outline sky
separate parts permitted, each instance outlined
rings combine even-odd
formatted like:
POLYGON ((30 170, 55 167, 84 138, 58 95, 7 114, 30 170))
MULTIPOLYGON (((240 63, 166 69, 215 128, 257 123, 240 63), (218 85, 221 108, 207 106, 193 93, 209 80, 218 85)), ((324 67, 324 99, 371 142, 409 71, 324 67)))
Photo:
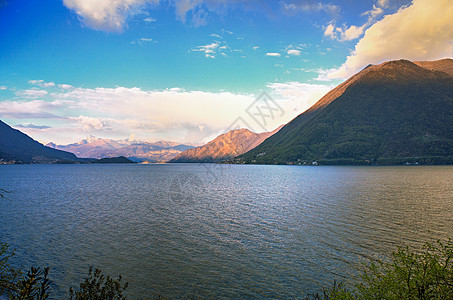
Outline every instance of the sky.
POLYGON ((269 131, 289 121, 307 109, 331 89, 368 65, 395 59, 434 60, 453 56, 453 0, 355 0, 332 1, 304 0, 81 0, 46 1, 0 0, 0 119, 43 143, 69 144, 91 136, 112 139, 150 141, 164 140, 196 145, 202 144, 231 129, 245 127, 257 132, 269 131))

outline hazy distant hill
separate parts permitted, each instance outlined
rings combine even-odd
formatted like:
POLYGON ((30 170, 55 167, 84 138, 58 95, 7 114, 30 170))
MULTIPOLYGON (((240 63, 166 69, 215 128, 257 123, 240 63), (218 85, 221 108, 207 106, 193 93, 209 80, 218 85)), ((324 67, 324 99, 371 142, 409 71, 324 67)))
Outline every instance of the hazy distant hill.
POLYGON ((104 164, 121 164, 130 163, 134 163, 134 162, 128 159, 123 156, 119 156, 121 157, 104 158, 93 161, 93 163, 104 164))
POLYGON ((123 156, 136 161, 167 161, 175 157, 182 152, 194 147, 172 142, 162 141, 151 143, 125 140, 121 141, 97 138, 92 136, 87 139, 81 141, 77 143, 66 145, 56 145, 52 143, 47 144, 47 146, 58 149, 74 153, 79 157, 94 158, 101 158, 123 156))
POLYGON ((48 163, 71 162, 79 161, 75 155, 71 153, 50 148, 43 145, 18 130, 12 128, 4 122, 0 121, 0 162, 7 163, 48 163))
POLYGON ((254 149, 239 157, 237 162, 256 163, 299 163, 317 161, 324 163, 399 163, 405 161, 429 163, 438 163, 453 162, 453 59, 446 59, 432 62, 412 62, 405 60, 392 61, 377 65, 371 65, 338 86, 328 93, 309 109, 284 126, 281 130, 254 149))
POLYGON ((170 161, 171 162, 176 162, 180 163, 185 162, 217 162, 233 158, 254 148, 264 141, 267 138, 279 130, 281 126, 272 132, 259 133, 261 134, 254 133, 247 129, 242 129, 232 130, 219 136, 205 145, 187 150, 170 161))

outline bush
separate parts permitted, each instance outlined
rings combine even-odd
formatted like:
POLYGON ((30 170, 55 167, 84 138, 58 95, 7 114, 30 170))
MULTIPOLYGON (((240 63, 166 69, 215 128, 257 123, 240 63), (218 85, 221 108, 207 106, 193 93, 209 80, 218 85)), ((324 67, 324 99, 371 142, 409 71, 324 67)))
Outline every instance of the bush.
POLYGON ((109 275, 106 276, 102 274, 101 270, 97 269, 93 272, 92 266, 90 267, 88 276, 83 283, 80 284, 80 288, 78 291, 74 291, 71 287, 69 291, 70 295, 70 299, 83 300, 102 300, 106 299, 110 300, 117 299, 125 299, 127 298, 121 294, 125 291, 128 285, 127 281, 123 286, 122 283, 122 278, 120 275, 117 280, 112 279, 109 275))
POLYGON ((8 295, 12 293, 15 289, 15 283, 20 274, 20 272, 10 266, 9 261, 14 255, 14 251, 10 253, 8 252, 9 246, 4 243, 0 243, 0 295, 8 295))
POLYGON ((350 300, 357 299, 353 292, 347 289, 343 283, 338 283, 338 285, 335 281, 332 287, 328 289, 323 289, 322 293, 309 294, 306 298, 305 300, 350 300))
POLYGON ((0 295, 6 296, 11 299, 30 299, 43 300, 48 298, 51 287, 51 282, 48 277, 49 268, 44 268, 44 270, 37 268, 31 267, 31 269, 24 275, 20 269, 16 269, 10 266, 9 261, 14 255, 14 251, 8 252, 9 245, 0 242, 0 295))
POLYGON ((453 299, 453 245, 450 240, 445 245, 439 241, 436 245, 426 244, 423 253, 419 254, 413 252, 408 248, 399 248, 392 256, 392 261, 386 263, 380 262, 377 264, 372 263, 363 275, 363 283, 357 286, 358 294, 364 299, 453 299))
POLYGON ((392 254, 392 258, 389 262, 380 261, 376 263, 370 263, 362 276, 362 283, 357 284, 354 290, 348 290, 341 284, 336 284, 331 288, 323 291, 323 293, 314 295, 311 299, 338 300, 363 299, 385 299, 387 300, 406 299, 410 300, 415 299, 437 299, 442 300, 449 299, 453 299, 453 244, 450 239, 445 245, 439 241, 434 245, 429 243, 425 245, 422 253, 417 253, 407 248, 400 248, 392 254))
POLYGON ((43 300, 48 298, 51 287, 51 282, 48 277, 49 269, 48 267, 41 270, 38 268, 31 267, 27 274, 17 283, 16 288, 11 295, 15 299, 30 299, 43 300))

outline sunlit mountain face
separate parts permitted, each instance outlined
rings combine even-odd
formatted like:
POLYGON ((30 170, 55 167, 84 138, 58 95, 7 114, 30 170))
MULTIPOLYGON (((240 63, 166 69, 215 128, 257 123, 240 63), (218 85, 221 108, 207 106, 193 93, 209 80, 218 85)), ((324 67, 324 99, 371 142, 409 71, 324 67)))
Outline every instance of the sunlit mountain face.
POLYGON ((280 126, 273 131, 256 134, 247 129, 237 129, 229 131, 228 132, 217 137, 205 145, 199 147, 186 150, 171 160, 169 162, 222 162, 236 157, 256 147, 269 137, 276 133, 283 126, 280 126))

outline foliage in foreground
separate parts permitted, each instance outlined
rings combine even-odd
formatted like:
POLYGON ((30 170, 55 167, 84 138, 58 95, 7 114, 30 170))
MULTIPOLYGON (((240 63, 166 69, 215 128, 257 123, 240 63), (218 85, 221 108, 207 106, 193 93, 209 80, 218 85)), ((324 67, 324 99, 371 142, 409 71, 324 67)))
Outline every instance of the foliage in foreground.
POLYGON ((392 260, 387 262, 381 261, 368 265, 366 270, 362 276, 362 283, 357 284, 354 290, 347 289, 343 284, 335 284, 330 289, 326 289, 321 293, 310 296, 306 299, 325 300, 376 299, 384 299, 388 300, 399 299, 437 299, 442 300, 449 299, 453 299, 453 244, 451 240, 445 244, 439 241, 435 245, 431 244, 426 244, 422 253, 416 253, 407 248, 400 248, 392 254, 392 260))
POLYGON ((9 253, 8 251, 9 245, 0 242, 0 295, 8 296, 11 299, 32 299, 41 300, 48 299, 51 288, 51 282, 48 277, 49 268, 45 268, 43 269, 31 267, 27 273, 23 273, 21 269, 16 269, 10 266, 9 261, 14 255, 14 252, 9 253))
MULTIPOLYGON (((42 300, 49 299, 52 283, 48 277, 50 268, 43 269, 31 267, 27 273, 23 273, 22 270, 14 268, 10 265, 9 261, 14 255, 14 251, 10 252, 8 250, 9 246, 4 243, 0 243, 0 296, 5 296, 11 299, 42 300)), ((90 266, 88 277, 80 284, 80 288, 76 291, 70 288, 70 299, 83 300, 101 300, 127 299, 121 294, 126 290, 128 283, 122 284, 122 279, 120 275, 116 281, 109 276, 105 276, 98 268, 94 272, 90 266)))
MULTIPOLYGON (((400 248, 394 252, 390 261, 381 261, 369 264, 362 277, 362 282, 356 285, 353 289, 348 289, 343 283, 335 284, 331 287, 313 295, 308 295, 306 299, 321 300, 384 299, 388 300, 399 299, 453 299, 453 244, 451 240, 446 243, 426 244, 421 253, 417 253, 407 248, 400 248)), ((8 253, 8 245, 0 243, 0 295, 7 296, 11 299, 48 299, 50 292, 51 283, 48 277, 49 267, 42 270, 33 267, 25 274, 20 270, 16 270, 9 265, 9 259, 14 256, 14 252, 8 253)), ((76 291, 70 288, 70 299, 84 300, 111 299, 127 299, 123 294, 129 284, 122 282, 121 276, 116 280, 102 274, 101 270, 90 268, 88 276, 76 291)))
POLYGON ((92 266, 90 267, 88 276, 83 283, 80 284, 80 288, 78 291, 74 291, 73 288, 70 288, 70 299, 83 300, 100 300, 107 299, 111 300, 116 299, 127 299, 122 294, 126 289, 129 283, 122 284, 122 278, 120 275, 117 280, 112 279, 109 275, 106 276, 102 274, 101 270, 97 269, 93 272, 92 266))
POLYGON ((366 299, 453 299, 453 244, 450 239, 445 245, 439 241, 436 245, 428 244, 425 245, 423 253, 419 254, 412 252, 406 247, 394 252, 392 261, 388 263, 380 262, 377 264, 371 264, 363 276, 364 283, 357 286, 358 292, 366 299))

